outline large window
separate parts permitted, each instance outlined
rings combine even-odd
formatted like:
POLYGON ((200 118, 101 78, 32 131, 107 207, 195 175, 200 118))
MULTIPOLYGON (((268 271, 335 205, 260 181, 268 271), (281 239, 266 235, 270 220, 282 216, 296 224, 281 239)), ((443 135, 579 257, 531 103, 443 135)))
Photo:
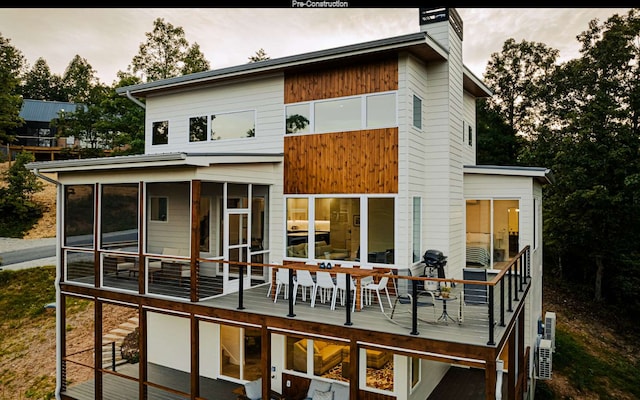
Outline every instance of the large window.
POLYGON ((111 184, 102 186, 101 195, 101 223, 100 227, 101 233, 101 242, 102 248, 118 247, 118 248, 136 252, 138 251, 138 215, 139 207, 138 203, 139 197, 138 184, 111 184))
POLYGON ((242 138, 255 137, 255 111, 243 111, 241 112, 236 112, 217 114, 211 115, 211 123, 210 136, 211 140, 218 140, 242 138))
POLYGON ((514 199, 490 199, 480 200, 468 199, 466 203, 466 263, 468 267, 500 268, 510 258, 516 255, 519 251, 519 201, 514 199))
POLYGON ((94 185, 70 185, 65 187, 64 216, 64 242, 65 246, 93 248, 94 242, 94 206, 95 202, 94 197, 94 185))
POLYGON ((394 243, 395 237, 394 233, 395 221, 394 210, 394 198, 370 198, 368 202, 368 256, 369 262, 387 264, 394 264, 394 243))
POLYGON ((310 197, 287 198, 287 258, 293 258, 341 260, 359 262, 364 261, 369 263, 394 264, 395 234, 395 199, 391 197, 338 197, 308 196, 310 197))
POLYGON ((305 133, 320 133, 391 127, 397 126, 396 92, 385 92, 359 96, 347 97, 286 105, 286 134, 305 133))

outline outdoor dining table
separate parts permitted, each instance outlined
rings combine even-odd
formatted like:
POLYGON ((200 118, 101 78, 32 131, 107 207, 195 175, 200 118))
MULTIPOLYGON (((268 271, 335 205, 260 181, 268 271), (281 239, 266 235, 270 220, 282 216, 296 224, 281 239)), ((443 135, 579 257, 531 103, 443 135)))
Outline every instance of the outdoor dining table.
MULTIPOLYGON (((331 273, 334 278, 339 273, 343 273, 349 275, 354 278, 356 286, 356 310, 358 311, 362 310, 363 300, 361 297, 362 288, 361 281, 362 277, 382 275, 389 272, 392 269, 388 268, 362 269, 358 266, 350 267, 343 267, 338 264, 334 265, 330 268, 321 268, 320 265, 315 264, 297 263, 284 264, 284 267, 290 267, 293 271, 303 269, 305 269, 313 273, 321 271, 331 273)), ((276 268, 273 268, 271 280, 274 281, 276 268)))

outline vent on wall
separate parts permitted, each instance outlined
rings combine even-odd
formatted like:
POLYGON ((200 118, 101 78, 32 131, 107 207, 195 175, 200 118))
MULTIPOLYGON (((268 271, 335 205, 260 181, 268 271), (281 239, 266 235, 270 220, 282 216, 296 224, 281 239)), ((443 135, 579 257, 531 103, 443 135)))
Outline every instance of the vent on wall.
POLYGON ((546 339, 541 339, 538 348, 538 379, 546 380, 551 379, 552 369, 552 356, 551 341, 546 339))
POLYGON ((545 314, 544 335, 544 339, 549 340, 551 344, 551 350, 555 353, 555 340, 556 320, 556 316, 555 312, 546 312, 545 314))

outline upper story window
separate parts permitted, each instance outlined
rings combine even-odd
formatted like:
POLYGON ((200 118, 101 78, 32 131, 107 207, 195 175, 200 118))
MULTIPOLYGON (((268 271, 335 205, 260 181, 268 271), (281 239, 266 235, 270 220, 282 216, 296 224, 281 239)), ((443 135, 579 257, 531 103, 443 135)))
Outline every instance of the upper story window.
POLYGON ((152 127, 152 145, 168 144, 169 121, 156 121, 158 122, 153 122, 152 127))
POLYGON ((208 116, 203 116, 191 117, 189 120, 189 142, 196 142, 230 139, 253 137, 255 136, 255 128, 256 122, 255 111, 254 110, 244 111, 215 114, 208 116), (209 131, 209 137, 206 136, 209 131))
POLYGON ((422 100, 414 94, 413 99, 413 126, 419 129, 422 129, 422 100))
POLYGON ((355 96, 286 105, 286 134, 305 133, 321 133, 380 128, 397 126, 396 92, 386 92, 355 96))
POLYGON ((189 141, 194 142, 207 141, 207 116, 200 116, 198 117, 191 117, 189 120, 189 141))
POLYGON ((255 111, 243 111, 241 112, 236 112, 212 115, 211 118, 211 140, 217 140, 238 138, 255 137, 255 111))

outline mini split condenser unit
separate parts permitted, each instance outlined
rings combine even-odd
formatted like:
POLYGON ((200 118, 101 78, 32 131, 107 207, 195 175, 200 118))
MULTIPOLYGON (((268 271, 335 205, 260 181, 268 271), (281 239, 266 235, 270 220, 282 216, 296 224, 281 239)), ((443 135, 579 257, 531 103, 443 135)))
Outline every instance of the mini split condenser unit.
POLYGON ((551 341, 546 339, 541 339, 538 348, 538 379, 545 379, 543 380, 551 379, 552 369, 552 352, 551 341))
POLYGON ((544 333, 544 339, 551 341, 551 350, 555 353, 555 342, 556 320, 556 316, 555 312, 545 312, 544 333))

